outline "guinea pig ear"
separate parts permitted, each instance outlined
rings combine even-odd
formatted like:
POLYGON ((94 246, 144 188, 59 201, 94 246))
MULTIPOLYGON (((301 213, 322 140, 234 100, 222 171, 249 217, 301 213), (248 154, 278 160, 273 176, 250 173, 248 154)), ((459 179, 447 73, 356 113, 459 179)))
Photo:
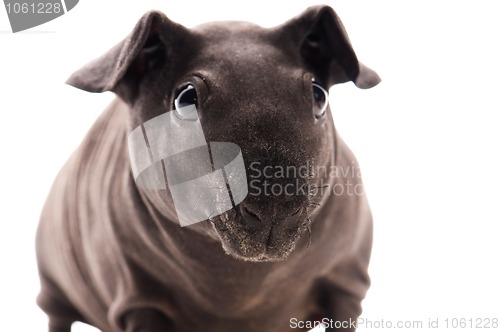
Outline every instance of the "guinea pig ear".
POLYGON ((376 72, 359 62, 349 40, 343 24, 333 9, 327 6, 315 6, 307 9, 300 15, 287 22, 279 28, 280 34, 283 40, 288 40, 292 42, 294 48, 298 47, 299 54, 306 67, 314 73, 316 79, 328 86, 349 81, 353 81, 357 87, 365 89, 370 88, 378 84, 381 80, 376 72))
POLYGON ((141 17, 133 30, 126 38, 100 57, 87 64, 70 76, 66 83, 80 89, 91 92, 113 91, 126 101, 131 103, 137 97, 140 83, 146 74, 164 63, 167 56, 167 45, 173 44, 173 39, 189 33, 186 28, 169 20, 164 14, 158 11, 149 11, 141 17))

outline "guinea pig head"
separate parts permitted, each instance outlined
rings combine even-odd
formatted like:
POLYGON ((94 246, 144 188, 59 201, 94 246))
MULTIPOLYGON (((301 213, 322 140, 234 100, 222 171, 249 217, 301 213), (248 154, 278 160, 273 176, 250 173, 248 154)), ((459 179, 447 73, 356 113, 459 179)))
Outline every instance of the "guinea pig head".
MULTIPOLYGON (((167 112, 177 112, 181 121, 187 106, 192 105, 196 112, 194 119, 199 122, 206 142, 230 142, 239 147, 244 164, 246 195, 240 203, 232 196, 233 207, 221 213, 208 216, 206 220, 188 227, 198 228, 203 227, 217 236, 226 252, 234 257, 249 261, 277 261, 286 259, 299 241, 307 237, 314 210, 327 198, 313 196, 312 191, 320 186, 314 172, 315 166, 332 166, 334 162, 335 133, 330 109, 328 92, 331 85, 352 81, 358 88, 371 88, 381 81, 376 73, 358 61, 340 20, 329 6, 310 7, 300 15, 277 27, 267 28, 244 22, 212 22, 189 29, 173 22, 160 12, 152 11, 145 14, 128 37, 108 52, 73 74, 67 83, 90 92, 114 91, 130 108, 129 129, 139 128, 142 124, 167 112)), ((169 189, 158 189, 145 194, 165 215, 175 217, 171 196, 164 194, 169 189)), ((182 170, 198 167, 192 163, 183 163, 182 170)), ((191 139, 189 133, 179 137, 179 141, 191 139)))

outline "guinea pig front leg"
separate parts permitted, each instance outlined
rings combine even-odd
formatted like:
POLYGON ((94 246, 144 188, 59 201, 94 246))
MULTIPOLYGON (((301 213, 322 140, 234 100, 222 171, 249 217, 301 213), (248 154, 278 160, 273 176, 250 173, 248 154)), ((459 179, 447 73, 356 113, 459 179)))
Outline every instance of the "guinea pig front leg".
POLYGON ((353 332, 356 330, 357 320, 362 311, 361 306, 361 300, 355 296, 343 290, 331 288, 329 292, 334 292, 330 294, 330 299, 327 303, 327 309, 326 307, 327 317, 329 319, 326 331, 346 331, 353 332))
POLYGON ((370 285, 370 279, 367 273, 365 264, 360 264, 359 260, 353 260, 336 267, 330 274, 320 279, 316 282, 315 289, 317 300, 324 317, 328 320, 326 331, 348 331, 352 332, 356 330, 358 317, 361 315, 362 311, 361 303, 370 285))
POLYGON ((156 309, 150 308, 138 308, 132 310, 125 314, 123 321, 124 328, 124 332, 155 332, 159 331, 164 332, 168 332, 173 331, 174 327, 172 321, 165 315, 161 312, 156 309))

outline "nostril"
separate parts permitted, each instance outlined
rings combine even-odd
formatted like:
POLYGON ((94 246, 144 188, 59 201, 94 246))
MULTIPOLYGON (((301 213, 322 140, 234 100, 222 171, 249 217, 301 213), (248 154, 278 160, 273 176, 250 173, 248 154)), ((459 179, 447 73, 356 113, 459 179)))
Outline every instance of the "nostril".
POLYGON ((302 215, 303 209, 301 206, 300 208, 291 214, 287 217, 285 222, 284 225, 292 231, 295 232, 299 221, 300 221, 302 215))
POLYGON ((244 219, 250 224, 256 224, 260 223, 261 220, 259 216, 253 211, 243 204, 241 204, 240 207, 241 214, 244 219))

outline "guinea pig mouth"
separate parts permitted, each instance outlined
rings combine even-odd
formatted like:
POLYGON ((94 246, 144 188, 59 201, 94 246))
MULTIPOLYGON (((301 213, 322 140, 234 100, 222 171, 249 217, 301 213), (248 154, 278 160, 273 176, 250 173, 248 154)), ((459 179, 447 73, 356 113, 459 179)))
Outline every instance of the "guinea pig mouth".
POLYGON ((239 209, 233 209, 210 220, 221 241, 224 251, 235 258, 246 261, 259 262, 273 262, 286 260, 295 248, 298 241, 304 233, 307 233, 309 229, 309 220, 302 210, 291 216, 286 216, 280 220, 274 222, 255 220, 256 216, 247 211, 243 207, 239 209), (261 222, 260 227, 255 225, 248 226, 248 223, 255 223, 261 222))

